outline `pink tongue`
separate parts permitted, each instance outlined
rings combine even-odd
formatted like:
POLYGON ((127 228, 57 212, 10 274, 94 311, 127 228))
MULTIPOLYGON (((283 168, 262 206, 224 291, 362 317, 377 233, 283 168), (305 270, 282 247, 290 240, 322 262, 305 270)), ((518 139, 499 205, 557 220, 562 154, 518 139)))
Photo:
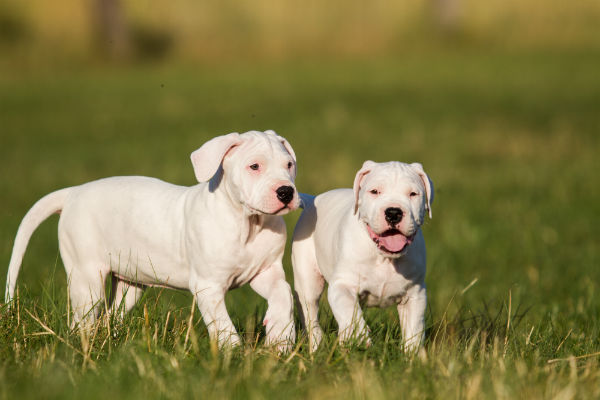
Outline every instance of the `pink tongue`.
POLYGON ((398 252, 402 250, 406 245, 408 240, 403 234, 397 233, 399 234, 395 234, 387 236, 379 236, 379 245, 383 247, 387 250, 391 252, 398 252))

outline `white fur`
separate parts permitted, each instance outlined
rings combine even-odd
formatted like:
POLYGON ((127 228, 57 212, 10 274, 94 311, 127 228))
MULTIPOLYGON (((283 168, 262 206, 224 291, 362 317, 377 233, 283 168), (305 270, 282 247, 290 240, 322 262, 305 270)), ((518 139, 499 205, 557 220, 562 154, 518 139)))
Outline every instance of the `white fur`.
POLYGON ((302 194, 303 211, 293 234, 292 257, 296 294, 301 308, 304 327, 308 330, 311 352, 317 348, 322 337, 322 331, 318 322, 318 302, 326 280, 329 284, 328 293, 329 304, 338 323, 341 343, 353 338, 369 342, 368 329, 363 318, 360 305, 386 307, 392 305, 397 305, 406 349, 413 352, 422 342, 424 335, 424 315, 426 304, 426 289, 424 280, 426 269, 425 243, 420 228, 433 198, 433 186, 420 164, 406 164, 398 162, 378 163, 367 161, 356 175, 354 189, 339 189, 330 191, 315 197, 302 194), (380 249, 367 232, 367 223, 377 234, 391 228, 385 218, 385 210, 390 207, 400 208, 404 213, 402 221, 393 227, 406 236, 413 238, 411 243, 400 252, 392 254, 380 249))
POLYGON ((107 299, 112 311, 126 312, 135 305, 145 286, 160 286, 191 291, 196 297, 198 306, 212 338, 221 344, 237 344, 240 340, 226 310, 224 298, 227 291, 247 283, 269 302, 264 322, 267 332, 266 344, 273 344, 283 351, 289 350, 295 339, 291 288, 285 280, 282 261, 286 237, 285 223, 280 215, 298 207, 299 199, 294 184, 296 163, 293 151, 287 141, 272 131, 260 132, 253 131, 242 134, 234 133, 212 139, 191 155, 195 174, 201 182, 193 187, 178 186, 148 177, 112 177, 57 191, 39 200, 25 216, 18 230, 9 267, 6 292, 7 303, 13 299, 18 272, 29 238, 38 225, 52 213, 61 212, 58 231, 60 251, 66 271, 75 324, 93 322, 104 303, 104 283, 108 275, 113 279, 113 299, 107 299), (287 209, 277 198, 275 190, 282 185, 294 187, 294 196, 287 209), (253 164, 258 164, 258 170, 250 169, 253 164))

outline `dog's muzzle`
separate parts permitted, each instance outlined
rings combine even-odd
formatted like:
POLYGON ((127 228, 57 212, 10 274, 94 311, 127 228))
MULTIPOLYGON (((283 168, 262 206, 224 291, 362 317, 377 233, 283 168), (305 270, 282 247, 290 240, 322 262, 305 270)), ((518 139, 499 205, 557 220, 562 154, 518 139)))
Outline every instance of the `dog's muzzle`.
POLYGON ((410 236, 406 236, 396 229, 389 229, 379 234, 375 233, 367 223, 366 226, 370 237, 375 242, 379 249, 391 254, 399 254, 405 250, 412 242, 414 240, 415 234, 410 236))

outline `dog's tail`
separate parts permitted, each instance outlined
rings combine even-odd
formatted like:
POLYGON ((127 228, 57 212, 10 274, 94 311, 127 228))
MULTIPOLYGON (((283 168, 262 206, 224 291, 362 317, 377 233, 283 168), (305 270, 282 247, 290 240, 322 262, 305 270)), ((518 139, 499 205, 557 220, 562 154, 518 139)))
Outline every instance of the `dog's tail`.
POLYGON ((5 302, 8 303, 13 299, 18 275, 24 254, 32 234, 42 222, 55 213, 60 213, 71 188, 66 188, 51 193, 38 200, 27 213, 23 219, 18 229, 14 243, 7 276, 5 298, 5 302))
POLYGON ((300 204, 299 207, 303 209, 305 209, 310 206, 314 203, 315 196, 303 193, 299 193, 300 200, 300 204))

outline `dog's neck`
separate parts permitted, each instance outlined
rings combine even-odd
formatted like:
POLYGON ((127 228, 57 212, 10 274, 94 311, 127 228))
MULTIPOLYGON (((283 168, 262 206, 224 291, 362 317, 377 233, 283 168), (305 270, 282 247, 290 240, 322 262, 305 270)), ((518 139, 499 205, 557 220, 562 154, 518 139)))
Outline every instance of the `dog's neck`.
POLYGON ((230 204, 236 216, 236 220, 239 217, 240 243, 242 246, 247 244, 253 240, 263 227, 265 216, 263 215, 253 213, 250 209, 236 199, 229 188, 222 179, 223 170, 221 168, 208 184, 208 191, 230 204))
POLYGON ((264 216, 256 214, 254 214, 245 217, 241 229, 242 227, 241 238, 240 236, 241 242, 245 245, 252 241, 257 234, 262 229, 264 221, 264 216))

